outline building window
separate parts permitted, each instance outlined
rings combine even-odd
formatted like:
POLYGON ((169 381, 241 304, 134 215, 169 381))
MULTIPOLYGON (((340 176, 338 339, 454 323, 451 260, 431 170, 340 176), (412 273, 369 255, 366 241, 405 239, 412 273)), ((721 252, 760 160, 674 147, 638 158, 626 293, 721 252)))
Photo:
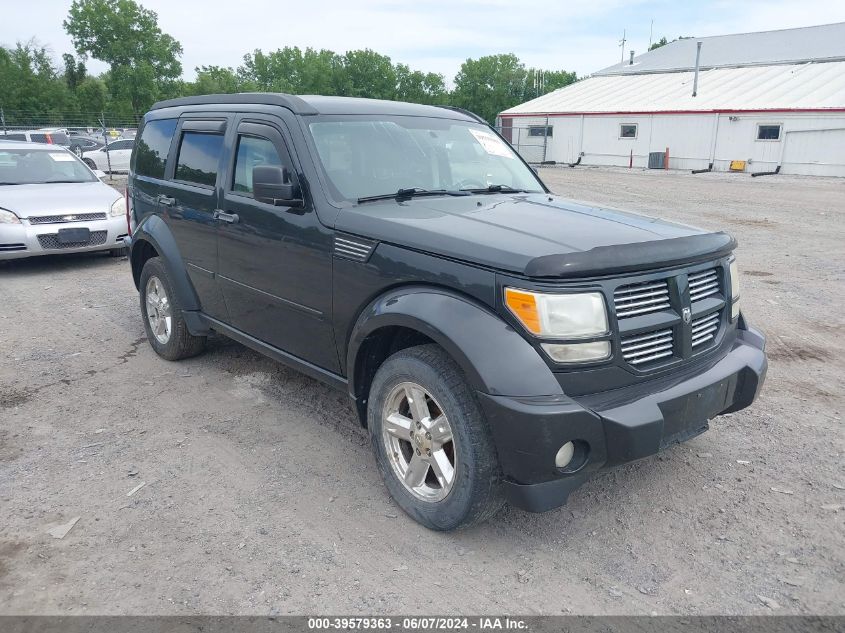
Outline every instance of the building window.
POLYGON ((625 139, 637 139, 637 132, 638 124, 620 124, 620 138, 625 139))
POLYGON ((757 126, 757 140, 776 141, 780 139, 781 129, 781 124, 762 124, 757 126))
POLYGON ((553 137, 553 126, 530 126, 528 135, 531 137, 553 137))

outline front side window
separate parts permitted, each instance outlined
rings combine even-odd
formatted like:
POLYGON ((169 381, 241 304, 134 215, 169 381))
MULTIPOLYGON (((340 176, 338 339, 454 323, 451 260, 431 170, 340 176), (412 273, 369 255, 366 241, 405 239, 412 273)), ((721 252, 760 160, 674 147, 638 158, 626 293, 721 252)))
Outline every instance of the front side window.
POLYGON ((429 117, 373 116, 324 116, 309 124, 320 165, 335 193, 345 200, 356 201, 360 198, 392 194, 400 189, 453 190, 484 189, 494 184, 532 192, 544 191, 533 173, 519 158, 510 146, 486 126, 472 122, 429 117))
POLYGON ((148 122, 144 128, 143 132, 135 147, 135 151, 133 157, 134 171, 139 175, 147 176, 160 179, 164 177, 166 163, 171 143, 177 124, 177 119, 161 119, 148 122))
POLYGON ((91 182, 98 180, 91 172, 75 155, 61 148, 54 150, 21 148, 17 149, 0 150, 0 186, 7 185, 91 182))
POLYGON ((625 139, 637 139, 637 124, 620 124, 620 138, 625 139))
POLYGON ((758 125, 757 140, 779 140, 781 131, 781 124, 769 124, 767 125, 758 125))
POLYGON ((283 164, 273 143, 267 139, 249 136, 240 136, 238 141, 232 190, 241 193, 251 195, 253 191, 252 171, 254 167, 262 165, 283 167, 283 164))
POLYGON ((216 182, 219 157, 222 153, 223 135, 211 133, 187 131, 183 133, 178 155, 174 179, 180 181, 213 187, 216 182))

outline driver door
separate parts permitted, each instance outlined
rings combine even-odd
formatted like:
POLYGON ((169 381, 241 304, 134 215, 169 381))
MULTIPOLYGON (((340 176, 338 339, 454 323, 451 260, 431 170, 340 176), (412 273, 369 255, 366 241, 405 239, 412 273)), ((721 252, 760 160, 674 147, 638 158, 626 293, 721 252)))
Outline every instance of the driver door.
POLYGON ((218 211, 218 279, 232 326, 264 342, 325 369, 340 372, 331 323, 332 234, 319 223, 310 197, 306 195, 303 207, 279 206, 256 200, 252 192, 252 169, 259 165, 285 166, 294 178, 301 178, 282 127, 273 119, 263 120, 251 117, 239 122, 228 142, 231 156, 218 211))

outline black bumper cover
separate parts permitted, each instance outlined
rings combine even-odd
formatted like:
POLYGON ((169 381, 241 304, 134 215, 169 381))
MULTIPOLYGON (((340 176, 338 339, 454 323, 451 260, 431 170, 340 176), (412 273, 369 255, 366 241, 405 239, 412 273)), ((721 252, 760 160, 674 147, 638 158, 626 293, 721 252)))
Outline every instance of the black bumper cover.
POLYGON ((553 396, 540 398, 516 398, 479 393, 481 403, 492 429, 505 479, 504 489, 509 502, 528 511, 542 512, 564 504, 570 493, 586 481, 596 471, 653 455, 665 447, 688 439, 706 430, 709 420, 719 415, 743 409, 752 403, 761 389, 766 373, 765 339, 759 331, 749 328, 738 330, 736 340, 728 353, 705 370, 648 386, 642 385, 572 399, 566 396, 553 396), (555 469, 554 458, 559 448, 569 440, 578 440, 588 448, 585 460, 572 473, 555 469))

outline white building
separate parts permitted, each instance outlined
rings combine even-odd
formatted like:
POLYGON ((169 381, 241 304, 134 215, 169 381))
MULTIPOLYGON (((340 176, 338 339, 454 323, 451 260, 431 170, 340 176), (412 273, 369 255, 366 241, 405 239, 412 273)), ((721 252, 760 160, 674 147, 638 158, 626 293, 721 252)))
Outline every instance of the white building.
POLYGON ((845 23, 814 27, 680 40, 603 70, 573 84, 502 112, 499 121, 503 133, 530 162, 550 161, 590 165, 647 166, 650 153, 668 153, 668 168, 729 170, 732 161, 746 161, 745 171, 788 173, 845 177, 845 23), (701 43, 697 90, 693 96, 697 45, 701 43))

